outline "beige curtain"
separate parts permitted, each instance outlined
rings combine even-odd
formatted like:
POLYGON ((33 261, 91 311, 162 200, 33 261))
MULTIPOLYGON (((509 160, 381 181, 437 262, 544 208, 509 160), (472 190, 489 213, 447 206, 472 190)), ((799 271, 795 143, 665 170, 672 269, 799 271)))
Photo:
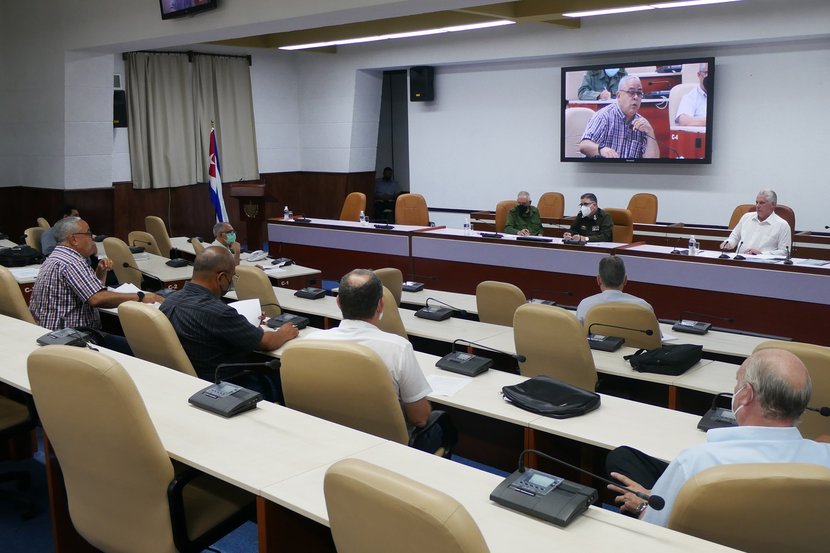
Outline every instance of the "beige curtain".
POLYGON ((222 181, 227 183, 242 180, 258 180, 259 176, 249 61, 244 58, 200 55, 194 54, 193 59, 193 80, 195 112, 199 127, 198 138, 201 144, 198 153, 199 182, 207 182, 209 162, 209 135, 211 120, 215 123, 222 181))
POLYGON ((209 153, 209 136, 212 120, 216 127, 222 181, 227 182, 259 179, 249 65, 247 59, 193 54, 136 52, 127 54, 125 64, 129 113, 129 147, 134 188, 166 188, 208 181, 209 153))

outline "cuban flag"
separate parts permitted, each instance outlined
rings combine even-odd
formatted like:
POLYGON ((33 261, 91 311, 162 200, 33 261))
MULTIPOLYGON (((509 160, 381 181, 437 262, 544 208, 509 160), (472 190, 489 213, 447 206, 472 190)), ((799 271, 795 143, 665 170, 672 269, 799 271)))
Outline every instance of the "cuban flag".
POLYGON ((223 197, 218 151, 215 134, 215 128, 212 127, 210 133, 210 163, 209 172, 210 194, 211 199, 216 215, 217 222, 229 222, 228 216, 223 197))

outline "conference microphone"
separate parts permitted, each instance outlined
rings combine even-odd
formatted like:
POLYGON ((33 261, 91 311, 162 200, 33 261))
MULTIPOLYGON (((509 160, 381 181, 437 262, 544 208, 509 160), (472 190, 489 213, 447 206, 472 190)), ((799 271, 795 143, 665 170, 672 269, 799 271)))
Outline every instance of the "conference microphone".
POLYGON ((725 240, 722 244, 721 251, 721 255, 718 257, 721 259, 729 259, 729 255, 725 253, 725 250, 728 244, 728 240, 725 240))
POLYGON ((640 329, 602 323, 597 322, 589 325, 587 338, 590 348, 601 351, 612 352, 618 350, 623 344, 625 340, 623 338, 610 336, 592 334, 592 327, 599 326, 643 333, 649 336, 654 335, 654 331, 650 329, 640 329))
POLYGON ((678 237, 675 239, 675 243, 674 247, 670 253, 671 254, 681 254, 686 255, 688 254, 688 250, 686 250, 680 249, 680 242, 681 242, 683 238, 682 237, 678 237))
POLYGON ((428 297, 425 302, 425 307, 420 309, 415 312, 415 316, 421 318, 436 321, 442 321, 451 317, 454 312, 465 314, 467 314, 467 310, 460 309, 441 301, 431 297, 428 297), (430 301, 446 306, 446 307, 430 307, 430 301))
POLYGON ((742 255, 740 255, 740 249, 744 242, 742 241, 741 241, 736 249, 736 255, 732 258, 735 260, 745 260, 746 258, 742 255))
POLYGON ((537 450, 533 449, 526 449, 520 454, 518 466, 518 472, 524 472, 527 468, 524 464, 525 455, 530 452, 557 463, 592 477, 605 483, 609 484, 633 494, 639 498, 644 500, 650 507, 656 510, 662 510, 665 506, 665 500, 660 496, 654 494, 650 495, 634 490, 614 481, 598 475, 537 450))
POLYGON ((510 354, 509 352, 490 347, 476 342, 461 338, 452 341, 452 351, 455 352, 456 350, 456 345, 461 342, 483 349, 497 353, 509 356, 515 359, 520 363, 526 362, 526 356, 519 354, 510 354))
POLYGON ((813 407, 807 406, 806 409, 807 410, 818 413, 822 416, 826 417, 830 417, 830 407, 813 407))
POLYGON ((162 280, 157 276, 151 274, 137 267, 136 267, 125 261, 125 262, 121 263, 124 268, 130 268, 138 271, 144 275, 148 276, 160 282, 162 282, 162 280))
POLYGON ((680 313, 680 319, 672 325, 672 330, 682 332, 699 335, 705 335, 712 326, 711 323, 685 319, 684 316, 689 316, 702 317, 706 319, 714 319, 725 322, 734 323, 734 319, 730 317, 722 317, 696 312, 684 311, 680 313))
POLYGON ((638 129, 634 129, 633 121, 628 124, 630 129, 643 134, 648 138, 653 140, 661 147, 665 147, 675 154, 676 159, 685 159, 683 155, 677 150, 668 143, 658 140, 654 136, 650 135, 646 132, 638 129))
POLYGON ((825 228, 826 229, 830 229, 830 225, 825 225, 824 229, 825 228))
POLYGON ((786 259, 783 262, 784 265, 792 265, 793 263, 792 259, 791 258, 791 252, 790 248, 785 246, 787 253, 786 259))
POLYGON ((680 313, 680 317, 682 318, 686 315, 705 318, 706 319, 712 319, 724 322, 733 323, 735 322, 735 319, 731 317, 725 317, 717 316, 710 314, 688 311, 684 311, 680 313))

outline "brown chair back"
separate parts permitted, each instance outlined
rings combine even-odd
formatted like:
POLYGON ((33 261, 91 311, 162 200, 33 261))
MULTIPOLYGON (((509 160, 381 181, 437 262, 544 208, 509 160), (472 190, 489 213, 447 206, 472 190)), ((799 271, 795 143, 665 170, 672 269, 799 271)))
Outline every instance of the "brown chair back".
POLYGON ((141 359, 167 367, 192 376, 198 376, 192 364, 183 348, 175 330, 169 320, 157 307, 133 301, 127 301, 118 306, 118 317, 127 340, 135 356, 141 359))
POLYGON ((345 221, 359 221, 359 215, 361 211, 365 213, 366 207, 366 194, 359 192, 352 192, 345 198, 340 215, 340 220, 345 221))
POLYGON ((103 243, 106 254, 113 262, 113 269, 119 284, 131 283, 137 287, 141 288, 143 276, 140 270, 132 268, 137 266, 135 259, 126 243, 119 239, 114 237, 109 237, 104 239, 103 243), (126 262, 129 266, 123 266, 126 262))
POLYGON ((741 204, 736 206, 730 218, 728 226, 729 229, 733 229, 737 224, 743 215, 755 209, 754 204, 741 204))
POLYGON ((479 319, 482 322, 512 327, 515 312, 518 307, 527 303, 527 299, 521 289, 510 283, 494 281, 483 281, 476 286, 476 300, 479 319))
POLYGON ((401 298, 403 282, 403 274, 398 268, 380 268, 373 271, 383 285, 385 287, 391 292, 395 300, 395 304, 399 306, 401 302, 401 298))
POLYGON ((540 213, 540 217, 561 219, 564 215, 564 194, 557 192, 547 192, 542 194, 537 203, 537 207, 540 213))
POLYGON ((514 208, 517 204, 517 200, 504 200, 497 203, 495 217, 495 222, 496 232, 503 232, 505 228, 507 216, 510 210, 514 208))
POLYGON ((658 204, 658 199, 656 195, 649 193, 636 193, 630 199, 627 209, 631 212, 633 222, 641 224, 655 224, 657 220, 658 204))
POLYGON ((164 222, 160 217, 154 216, 145 216, 145 230, 153 236, 161 256, 169 258, 171 250, 173 249, 169 234, 166 226, 164 222))
POLYGON ((830 527, 827 523, 825 512, 827 498, 830 497, 830 468, 815 464, 792 464, 763 463, 719 465, 702 471, 691 478, 681 488, 671 512, 668 523, 668 528, 739 550, 754 553, 778 553, 782 552, 817 553, 826 551, 830 542, 830 527), (782 513, 786 513, 786 524, 782 524, 782 513))
POLYGON ((583 325, 586 333, 589 327, 594 324, 598 325, 592 329, 592 333, 607 335, 624 338, 626 347, 643 348, 650 350, 661 347, 661 334, 659 324, 653 311, 640 305, 620 302, 609 302, 596 305, 587 312, 583 325), (651 330, 653 334, 649 335, 633 330, 625 330, 601 325, 610 325, 634 329, 651 330))
POLYGON ((40 227, 48 230, 52 226, 47 222, 49 221, 42 217, 38 217, 36 221, 38 226, 40 227))
POLYGON ((604 210, 611 216, 614 224, 612 242, 627 243, 633 242, 633 220, 631 212, 627 209, 613 208, 605 208, 604 210))
POLYGON ((281 314, 281 308, 277 297, 270 280, 263 270, 253 266, 239 265, 236 269, 236 273, 238 277, 235 287, 236 295, 239 300, 255 299, 259 299, 262 310, 268 317, 274 317, 281 314))
POLYGON ((11 317, 34 324, 35 320, 27 305, 21 289, 13 275, 7 268, 0 266, 0 314, 11 317))
POLYGON ((426 227, 429 225, 429 217, 427 204, 423 196, 419 194, 406 193, 398 196, 395 206, 395 220, 396 224, 426 227))
POLYGON ((403 338, 408 340, 408 335, 400 315, 398 307, 390 290, 384 286, 383 289, 383 296, 384 304, 383 319, 379 321, 377 325, 380 330, 401 336, 403 338))
POLYGON ((407 544, 406 550, 442 553, 488 553, 489 549, 477 525, 465 508, 455 499, 439 491, 383 468, 359 459, 344 459, 334 464, 327 470, 324 480, 324 490, 332 535, 338 553, 383 553, 401 550, 401 544, 407 544))
POLYGON ((128 235, 128 244, 131 246, 136 246, 143 247, 147 253, 163 256, 153 235, 145 231, 131 231, 128 235))
POLYGON ((590 391, 595 389, 597 381, 597 374, 590 348, 581 326, 574 313, 558 307, 539 304, 524 304, 516 310, 513 323, 515 347, 517 354, 526 356, 526 361, 519 364, 521 374, 530 377, 544 374, 590 391))
POLYGON ((44 232, 48 229, 39 226, 37 227, 30 227, 25 230, 25 243, 32 248, 42 253, 41 242, 41 238, 44 232))
POLYGON ((206 247, 204 243, 197 237, 193 237, 190 241, 194 249, 194 252, 197 256, 204 251, 206 247))

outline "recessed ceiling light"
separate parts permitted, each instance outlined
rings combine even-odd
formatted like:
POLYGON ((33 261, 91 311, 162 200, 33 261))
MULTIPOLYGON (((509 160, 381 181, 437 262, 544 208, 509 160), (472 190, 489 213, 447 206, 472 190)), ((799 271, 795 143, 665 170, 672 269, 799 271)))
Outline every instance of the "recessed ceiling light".
POLYGON ((422 30, 348 39, 344 39, 322 42, 285 46, 278 47, 279 49, 288 50, 294 50, 318 48, 359 43, 423 36, 452 32, 456 32, 480 29, 514 24, 516 22, 509 20, 496 20, 487 22, 422 30))

